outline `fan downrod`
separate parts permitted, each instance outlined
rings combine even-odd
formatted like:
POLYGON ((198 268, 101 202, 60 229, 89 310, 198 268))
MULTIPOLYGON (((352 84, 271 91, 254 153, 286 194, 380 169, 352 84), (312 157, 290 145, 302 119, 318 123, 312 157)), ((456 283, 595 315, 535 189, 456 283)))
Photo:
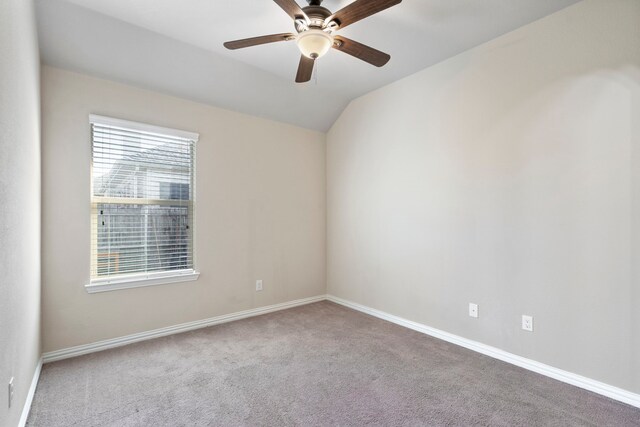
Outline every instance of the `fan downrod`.
POLYGON ((323 0, 306 0, 309 5, 312 6, 320 6, 323 0))

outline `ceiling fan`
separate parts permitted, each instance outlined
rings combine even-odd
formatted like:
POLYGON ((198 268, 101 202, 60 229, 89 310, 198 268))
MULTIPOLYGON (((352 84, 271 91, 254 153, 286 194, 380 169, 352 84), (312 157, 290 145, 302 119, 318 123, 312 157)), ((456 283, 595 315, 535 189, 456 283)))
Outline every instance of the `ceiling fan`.
POLYGON ((360 43, 339 35, 334 35, 335 32, 349 25, 400 3, 403 0, 356 0, 345 7, 334 13, 321 6, 322 0, 307 0, 308 6, 302 8, 293 0, 274 0, 294 21, 294 25, 297 33, 283 33, 225 42, 224 47, 232 50, 275 42, 295 40, 302 54, 300 60, 295 81, 299 83, 308 82, 311 78, 315 61, 329 51, 332 47, 378 67, 385 65, 390 60, 390 55, 360 43))

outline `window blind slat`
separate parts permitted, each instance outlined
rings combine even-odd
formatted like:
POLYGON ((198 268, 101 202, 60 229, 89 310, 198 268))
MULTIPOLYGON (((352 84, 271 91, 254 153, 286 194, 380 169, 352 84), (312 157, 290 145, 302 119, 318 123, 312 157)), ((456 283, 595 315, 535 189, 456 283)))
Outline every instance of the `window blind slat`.
POLYGON ((196 138, 186 138, 178 135, 192 135, 190 133, 101 117, 101 121, 119 123, 115 126, 92 122, 92 202, 91 279, 102 279, 137 273, 186 270, 193 269, 194 252, 193 231, 194 218, 195 152, 196 138), (120 123, 131 123, 132 128, 128 129, 120 123), (167 134, 158 133, 157 129, 166 130, 167 134), (146 126, 154 131, 145 132, 146 126))
POLYGON ((126 135, 141 136, 150 141, 172 142, 181 141, 191 141, 196 139, 169 135, 164 135, 159 133, 155 133, 135 130, 133 129, 126 129, 122 127, 119 127, 94 123, 92 126, 98 136, 103 135, 128 136, 126 135))

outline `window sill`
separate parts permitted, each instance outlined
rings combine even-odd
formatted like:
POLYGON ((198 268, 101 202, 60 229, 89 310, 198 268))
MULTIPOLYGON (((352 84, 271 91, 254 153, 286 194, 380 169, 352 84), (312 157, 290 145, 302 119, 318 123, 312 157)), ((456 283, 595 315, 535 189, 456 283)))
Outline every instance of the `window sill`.
POLYGON ((177 283, 197 280, 200 273, 193 270, 184 270, 180 272, 167 272, 151 274, 135 275, 113 279, 98 279, 92 280, 89 284, 85 285, 85 290, 89 293, 98 293, 126 289, 177 283))

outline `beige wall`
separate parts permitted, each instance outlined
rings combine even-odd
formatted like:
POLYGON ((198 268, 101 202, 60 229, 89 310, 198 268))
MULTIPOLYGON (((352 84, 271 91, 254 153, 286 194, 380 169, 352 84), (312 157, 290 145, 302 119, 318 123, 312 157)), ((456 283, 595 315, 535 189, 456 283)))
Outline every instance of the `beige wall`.
POLYGON ((587 0, 351 102, 327 136, 327 279, 328 293, 636 392, 640 392, 640 270, 640 167, 640 3, 636 0, 587 0), (528 333, 520 329, 520 315, 534 315, 535 333, 528 333), (468 302, 480 304, 480 319, 467 316, 468 302))
MULTIPOLYGON (((329 293, 640 393, 640 309, 640 238, 640 46, 640 2, 633 0, 586 0, 574 6, 354 101, 327 135, 327 231, 325 235, 325 135, 46 66, 43 71, 43 247, 43 352, 325 293, 325 236, 328 242, 327 285, 329 293), (89 278, 89 171, 90 151, 88 115, 93 113, 199 132, 196 231, 197 268, 203 273, 197 282, 91 294, 83 289, 89 278), (518 328, 523 312, 535 316, 535 333, 527 333, 518 328), (480 319, 467 317, 468 302, 480 303, 480 319), (254 292, 254 279, 265 280, 265 291, 254 292)), ((31 139, 31 150, 6 178, 31 187, 38 157, 31 139)), ((31 342, 25 370, 31 374, 38 349, 31 342)), ((35 220, 26 215, 13 219, 35 231, 35 220)), ((1 316, 37 316, 1 308, 1 316)), ((18 331, 0 339, 17 346, 18 331)), ((2 161, 7 150, 22 151, 5 145, 3 126, 2 161)), ((2 367, 10 365, 8 352, 2 351, 2 367)), ((0 71, 1 82, 19 91, 0 71)), ((33 237, 26 250, 33 255, 33 237)), ((34 187, 27 197, 34 203, 34 187)))
POLYGON ((34 13, 32 1, 18 0, 2 0, 0 4, 0 426, 14 426, 18 423, 40 355, 40 133, 39 62, 34 13), (7 400, 8 382, 14 376, 15 389, 13 405, 8 409, 7 400))
POLYGON ((321 133, 244 115, 54 68, 44 67, 42 76, 43 150, 43 348, 45 352, 176 324, 317 295, 325 294, 325 136, 321 133), (196 267, 201 273, 199 281, 93 294, 86 293, 84 286, 89 281, 90 203, 90 113, 198 132, 196 200, 196 267), (264 279, 264 291, 255 292, 255 279, 264 279))

